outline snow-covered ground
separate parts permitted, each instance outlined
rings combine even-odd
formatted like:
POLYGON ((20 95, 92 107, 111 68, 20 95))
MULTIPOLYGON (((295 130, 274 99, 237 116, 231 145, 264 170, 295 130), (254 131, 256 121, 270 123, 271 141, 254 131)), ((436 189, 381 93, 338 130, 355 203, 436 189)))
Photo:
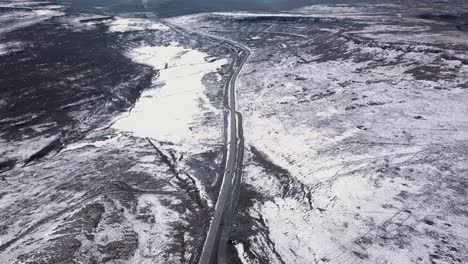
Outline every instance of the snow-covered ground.
MULTIPOLYGON (((244 263, 468 263, 467 203, 466 198, 468 150, 468 75, 466 33, 462 8, 455 11, 455 21, 420 18, 420 14, 454 11, 449 7, 431 8, 423 5, 408 8, 397 5, 321 5, 272 14, 242 12, 203 14, 171 18, 171 22, 192 30, 240 42, 252 51, 240 75, 236 87, 237 109, 242 113, 245 154, 241 191, 231 241, 232 258, 244 263)), ((33 61, 49 88, 34 96, 55 95, 52 90, 69 91, 77 85, 80 98, 56 98, 57 108, 66 114, 38 119, 43 110, 0 120, 5 129, 0 136, 0 263, 193 263, 198 259, 215 201, 216 191, 213 184, 222 171, 223 141, 223 90, 233 50, 214 41, 191 39, 176 33, 156 19, 92 14, 72 12, 61 6, 37 2, 1 1, 0 7, 9 9, 0 15, 0 61, 9 57, 9 68, 30 65, 18 63, 33 61), (77 56, 62 64, 50 59, 52 54, 75 54, 75 43, 81 43, 86 61, 77 56), (27 30, 34 25, 44 29, 37 40, 26 37, 36 32, 27 30), (94 93, 80 93, 97 87, 94 93), (15 40, 2 39, 14 34, 15 40), (58 125, 70 119, 77 121, 58 125)), ((0 98, 0 109, 9 109, 11 98, 0 98)), ((6 85, 17 78, 9 70, 6 85)), ((18 100, 32 95, 27 90, 18 100)), ((44 84, 36 77, 34 87, 44 84)))
POLYGON ((66 15, 63 11, 63 6, 55 5, 49 2, 45 2, 41 4, 40 2, 11 1, 1 0, 0 3, 0 8, 10 9, 15 11, 7 12, 3 12, 0 16, 0 36, 8 32, 36 24, 44 21, 51 18, 66 15))
MULTIPOLYGON (((182 47, 180 43, 171 42, 164 46, 155 46, 147 45, 134 48, 128 52, 127 56, 136 62, 150 66, 157 72, 151 87, 142 92, 141 96, 129 112, 115 118, 112 128, 125 132, 128 132, 137 137, 151 139, 158 149, 170 156, 178 158, 175 165, 182 174, 195 174, 193 179, 201 197, 208 206, 213 206, 212 202, 196 172, 191 169, 189 164, 192 158, 211 150, 220 145, 223 132, 221 128, 223 117, 223 112, 219 105, 212 105, 208 97, 203 79, 208 74, 217 72, 228 63, 228 59, 215 59, 208 54, 198 50, 182 47)), ((161 30, 167 30, 167 26, 153 22, 146 26, 151 29, 157 28, 161 30)), ((119 19, 111 24, 122 24, 119 19)), ((136 29, 130 26, 130 30, 136 29)))
POLYGON ((197 129, 196 123, 203 119, 205 115, 222 116, 222 111, 212 106, 204 92, 205 88, 202 82, 203 76, 210 72, 214 72, 228 61, 224 59, 208 62, 204 59, 209 55, 199 51, 186 49, 173 43, 168 46, 147 46, 139 47, 131 51, 128 56, 138 63, 149 65, 159 72, 158 76, 155 80, 151 89, 145 90, 129 114, 124 113, 122 117, 118 117, 113 127, 120 130, 130 132, 139 137, 150 138, 160 141, 171 142, 179 148, 203 150, 202 146, 208 144, 220 131, 216 128, 205 127, 197 129))
POLYGON ((112 32, 120 32, 137 31, 146 30, 144 31, 153 30, 166 30, 170 29, 166 26, 160 23, 155 22, 147 19, 135 18, 118 18, 113 21, 110 24, 109 30, 112 32))
MULTIPOLYGON (((46 33, 52 36, 57 29, 59 36, 86 37, 103 36, 112 42, 90 43, 97 55, 112 68, 110 72, 95 70, 84 62, 78 66, 86 68, 74 76, 54 74, 60 83, 70 82, 77 86, 78 80, 85 79, 84 89, 91 89, 98 78, 106 79, 104 83, 97 83, 100 90, 111 96, 101 104, 95 104, 91 112, 79 111, 104 98, 102 94, 75 98, 73 93, 56 107, 70 116, 79 120, 77 125, 63 124, 51 117, 45 122, 28 126, 38 116, 25 114, 17 117, 1 119, 2 124, 27 128, 33 135, 19 134, 18 138, 6 138, 6 126, 0 139, 0 180, 0 262, 11 263, 129 263, 188 263, 197 259, 209 221, 213 192, 209 187, 216 179, 221 167, 223 144, 223 116, 222 99, 226 67, 230 56, 223 47, 206 46, 202 43, 182 38, 162 24, 149 19, 99 16, 94 14, 68 13, 52 20, 54 27, 46 33), (101 111, 113 103, 121 106, 107 113, 101 111), (124 64, 119 64, 114 59, 119 51, 124 64), (52 135, 47 128, 58 124, 58 128, 52 135), (109 88, 106 84, 116 80, 118 84, 109 88), (131 105, 132 99, 137 101, 127 110, 122 106, 131 105), (112 49, 99 49, 105 45, 110 45, 112 49), (136 70, 137 74, 129 77, 128 73, 136 70), (136 100, 132 98, 132 93, 138 92, 136 100), (140 82, 149 76, 149 82, 140 82)), ((53 71, 46 67, 53 52, 46 49, 48 43, 31 40, 25 47, 44 47, 46 58, 40 53, 33 54, 37 59, 45 61, 41 66, 44 72, 53 71)), ((5 42, 0 44, 0 56, 12 57, 17 47, 22 48, 23 42, 5 42)), ((76 40, 63 37, 61 45, 68 50, 76 40)), ((1 99, 0 106, 6 109, 12 98, 1 99)), ((23 29, 18 27, 10 31, 21 37, 23 29)), ((37 26, 47 29, 47 22, 37 20, 37 26)), ((56 88, 51 85, 44 93, 56 88)), ((71 67, 66 63, 60 67, 71 67)))
POLYGON ((360 8, 344 6, 316 6, 296 11, 302 15, 233 13, 179 18, 173 20, 180 25, 194 29, 194 24, 210 33, 233 39, 249 46, 253 53, 240 76, 237 96, 238 106, 244 117, 244 133, 247 149, 238 220, 233 238, 240 242, 236 247, 243 261, 278 263, 460 263, 468 261, 466 244, 468 237, 466 221, 466 175, 468 160, 467 82, 468 78, 466 32, 454 31, 455 26, 414 18, 419 10, 403 10, 396 6, 387 7, 400 13, 387 12, 385 6, 360 8), (309 40, 284 34, 280 35, 273 32, 309 35, 309 40))

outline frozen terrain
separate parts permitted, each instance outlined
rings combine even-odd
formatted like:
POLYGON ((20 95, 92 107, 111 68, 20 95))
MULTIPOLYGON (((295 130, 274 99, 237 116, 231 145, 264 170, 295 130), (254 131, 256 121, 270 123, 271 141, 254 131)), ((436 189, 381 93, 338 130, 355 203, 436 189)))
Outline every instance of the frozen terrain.
POLYGON ((0 186, 0 258, 2 263, 194 263, 199 257, 217 190, 216 180, 222 171, 224 147, 223 87, 230 56, 226 47, 183 37, 159 22, 145 17, 127 17, 80 13, 66 8, 40 4, 36 12, 35 4, 8 1, 8 5, 29 5, 26 12, 41 13, 36 20, 15 15, 16 9, 2 8, 2 19, 12 18, 9 24, 2 24, 3 39, 0 43, 2 73, 0 81, 3 85, 0 116, 0 186))
POLYGON ((244 117, 244 133, 246 140, 246 159, 237 219, 232 239, 243 263, 464 263, 468 261, 467 193, 468 135, 467 103, 468 60, 468 35, 465 30, 466 14, 454 19, 426 19, 431 12, 454 12, 441 8, 437 11, 422 5, 406 10, 397 5, 360 7, 352 6, 315 6, 281 14, 221 13, 176 18, 174 23, 196 30, 201 27, 206 33, 232 39, 248 46, 253 52, 241 76, 237 95, 239 108, 244 117))
MULTIPOLYGON (((162 19, 149 11, 156 6, 153 1, 117 3, 110 7, 98 0, 99 8, 90 8, 87 4, 0 0, 0 263, 199 263, 216 210, 232 210, 234 217, 221 218, 222 239, 214 239, 225 263, 468 263, 468 117, 468 6, 462 2, 412 2, 394 4, 326 4, 309 6, 274 12, 211 12, 162 19), (234 173, 226 207, 218 206, 224 179, 234 173)), ((195 13, 190 3, 174 13, 195 13)), ((207 10, 233 9, 214 5, 207 10)))

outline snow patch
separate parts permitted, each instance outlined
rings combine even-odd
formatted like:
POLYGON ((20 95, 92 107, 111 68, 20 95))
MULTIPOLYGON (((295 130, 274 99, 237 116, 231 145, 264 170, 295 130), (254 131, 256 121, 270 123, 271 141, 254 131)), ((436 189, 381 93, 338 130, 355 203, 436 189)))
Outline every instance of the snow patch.
POLYGON ((88 146, 92 146, 96 148, 100 148, 110 143, 113 143, 118 142, 119 138, 121 138, 121 136, 117 136, 104 140, 97 141, 91 142, 84 142, 74 143, 69 145, 65 148, 64 148, 62 152, 75 150, 78 149, 88 146))
POLYGON ((140 98, 128 116, 124 113, 124 117, 117 120, 113 127, 119 130, 130 132, 139 137, 148 137, 160 141, 171 142, 180 145, 198 143, 194 138, 206 136, 201 134, 195 135, 192 131, 192 124, 208 110, 216 113, 220 111, 212 106, 204 93, 205 88, 202 83, 202 79, 205 74, 215 71, 228 61, 224 59, 211 62, 204 61, 207 54, 202 52, 172 45, 170 46, 143 46, 132 51, 129 55, 136 62, 148 65, 159 71, 159 78, 154 80, 152 88, 143 92, 140 98))
POLYGON ((146 19, 132 18, 117 18, 117 19, 111 22, 109 27, 109 31, 112 32, 120 32, 120 33, 133 31, 150 30, 157 30, 164 31, 170 29, 165 25, 146 19))
POLYGON ((7 11, 3 13, 0 17, 0 35, 15 30, 33 25, 54 17, 64 16, 66 14, 62 11, 61 6, 54 5, 49 7, 50 6, 38 7, 39 8, 34 7, 34 9, 25 8, 20 11, 15 10, 13 11, 7 11))
POLYGON ((246 255, 243 244, 242 243, 238 243, 234 245, 238 253, 239 259, 240 259, 242 264, 250 264, 250 263, 247 259, 245 255, 246 255))
MULTIPOLYGON (((135 220, 141 223, 140 225, 135 225, 135 230, 138 234, 139 242, 139 246, 136 251, 133 261, 129 261, 132 263, 166 263, 168 257, 172 259, 176 262, 180 262, 180 259, 173 259, 178 257, 166 254, 170 247, 170 243, 160 243, 163 241, 173 241, 174 237, 171 233, 172 228, 172 224, 176 222, 183 223, 182 216, 176 211, 170 210, 168 206, 162 205, 160 197, 152 194, 145 194, 138 197, 138 205, 137 212, 151 215, 154 220, 146 222, 135 220)), ((126 212, 128 219, 132 219, 134 216, 126 212)), ((171 204, 178 204, 180 201, 173 200, 171 204)))
MULTIPOLYGON (((0 43, 0 56, 6 55, 13 52, 19 51, 23 48, 20 46, 22 46, 21 42, 8 42, 4 43, 0 43)), ((1 107, 1 103, 0 105, 1 107)))

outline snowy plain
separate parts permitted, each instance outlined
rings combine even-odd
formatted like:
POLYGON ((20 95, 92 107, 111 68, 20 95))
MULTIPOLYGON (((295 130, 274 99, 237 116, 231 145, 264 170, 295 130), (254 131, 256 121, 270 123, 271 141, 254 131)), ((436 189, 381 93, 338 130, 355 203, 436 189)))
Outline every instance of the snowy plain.
MULTIPOLYGON (((172 23, 191 30, 232 40, 247 46, 253 52, 240 75, 236 88, 238 109, 244 115, 245 159, 240 199, 231 239, 236 262, 248 263, 467 263, 466 191, 468 163, 467 82, 468 76, 466 34, 450 22, 422 19, 418 15, 436 9, 454 13, 442 6, 422 6, 407 7, 398 5, 319 5, 287 12, 268 14, 243 12, 203 14, 171 18, 172 23)), ((83 111, 87 104, 105 97, 99 94, 62 103, 60 110, 74 109, 69 115, 80 122, 75 126, 67 124, 62 132, 47 130, 58 122, 54 120, 31 126, 32 135, 13 140, 0 137, 2 159, 9 158, 0 183, 0 258, 10 263, 53 262, 78 263, 193 263, 198 258, 215 202, 216 192, 213 184, 222 172, 223 140, 223 88, 232 54, 229 48, 210 41, 193 40, 177 34, 154 18, 123 16, 110 17, 71 12, 63 7, 2 0, 2 7, 27 7, 31 9, 1 15, 0 37, 15 33, 17 38, 32 25, 60 31, 61 36, 75 36, 74 41, 64 42, 65 47, 81 38, 107 36, 115 49, 100 50, 108 61, 114 53, 120 56, 109 72, 92 72, 83 83, 85 88, 97 77, 104 78, 117 70, 120 76, 103 103, 89 106, 95 111, 83 111), (120 107, 97 119, 95 126, 87 125, 114 102, 122 103, 120 107), (124 75, 135 70, 136 75, 124 75), (47 153, 49 146, 57 146, 47 153)), ((18 56, 23 51, 48 44, 41 42, 1 41, 0 59, 18 56)), ((14 128, 25 126, 37 116, 27 115, 5 119, 0 121, 14 128)), ((88 73, 84 71, 59 81, 70 87, 88 73)), ((10 104, 0 98, 0 108, 10 104)))
POLYGON ((466 85, 468 76, 466 61, 466 32, 457 32, 452 24, 414 18, 430 9, 424 6, 406 10, 397 5, 360 7, 324 5, 296 10, 294 14, 222 13, 175 18, 175 23, 190 28, 201 24, 204 32, 230 38, 248 46, 253 54, 244 68, 237 92, 238 106, 244 117, 244 132, 247 148, 238 225, 233 238, 241 255, 247 262, 290 263, 461 263, 467 260, 466 240, 467 234, 465 197, 467 153, 466 85), (282 34, 277 32, 310 36, 305 42, 302 37, 282 34))

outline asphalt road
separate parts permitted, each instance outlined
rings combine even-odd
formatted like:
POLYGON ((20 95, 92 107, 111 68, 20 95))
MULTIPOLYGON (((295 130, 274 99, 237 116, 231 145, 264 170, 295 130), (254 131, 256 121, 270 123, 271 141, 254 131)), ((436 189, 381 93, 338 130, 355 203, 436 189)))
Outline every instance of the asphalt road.
POLYGON ((246 46, 234 41, 202 33, 191 31, 172 24, 166 21, 161 21, 173 30, 188 37, 197 38, 207 38, 219 42, 223 42, 236 47, 239 51, 236 53, 230 68, 230 74, 226 83, 228 95, 228 105, 226 107, 229 112, 228 124, 230 139, 224 144, 229 144, 228 154, 221 187, 216 204, 214 215, 211 222, 199 262, 200 264, 225 263, 225 251, 229 237, 231 223, 239 193, 241 172, 242 172, 242 160, 243 148, 242 128, 241 121, 235 116, 239 115, 241 120, 241 114, 236 111, 236 92, 235 87, 237 79, 250 54, 250 50, 246 46))

